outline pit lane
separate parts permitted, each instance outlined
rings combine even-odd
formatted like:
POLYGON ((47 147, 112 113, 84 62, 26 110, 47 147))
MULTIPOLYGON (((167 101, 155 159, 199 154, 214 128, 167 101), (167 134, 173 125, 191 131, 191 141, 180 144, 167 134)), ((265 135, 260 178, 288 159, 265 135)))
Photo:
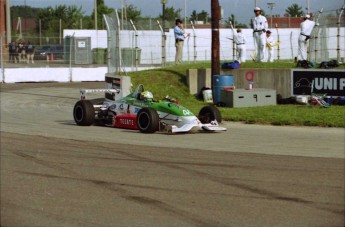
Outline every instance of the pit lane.
POLYGON ((104 83, 76 83, 70 84, 53 83, 49 84, 1 84, 1 214, 1 226, 16 225, 93 225, 162 226, 229 225, 337 225, 341 226, 344 222, 344 129, 330 128, 262 126, 225 122, 228 132, 168 135, 161 133, 146 135, 136 131, 93 126, 89 127, 77 127, 73 120, 72 109, 79 96, 79 88, 100 88, 104 83))

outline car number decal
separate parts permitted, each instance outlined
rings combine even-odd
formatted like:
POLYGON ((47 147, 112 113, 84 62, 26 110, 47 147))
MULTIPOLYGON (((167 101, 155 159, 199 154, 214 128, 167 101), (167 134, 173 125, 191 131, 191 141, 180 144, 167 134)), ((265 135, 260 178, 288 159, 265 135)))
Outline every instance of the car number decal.
POLYGON ((183 114, 186 115, 191 115, 192 114, 191 111, 190 111, 186 109, 184 111, 183 109, 183 114))

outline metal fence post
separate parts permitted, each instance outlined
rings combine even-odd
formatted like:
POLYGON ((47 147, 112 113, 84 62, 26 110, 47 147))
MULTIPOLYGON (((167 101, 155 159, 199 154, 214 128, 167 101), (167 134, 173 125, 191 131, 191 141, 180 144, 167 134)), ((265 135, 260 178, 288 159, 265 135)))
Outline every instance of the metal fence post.
POLYGON ((0 38, 0 65, 1 69, 2 77, 1 83, 4 83, 5 81, 4 65, 3 62, 3 35, 1 35, 0 38))
POLYGON ((136 27, 131 19, 130 18, 130 22, 135 32, 135 62, 136 72, 138 69, 139 62, 138 49, 138 33, 136 27))
POLYGON ((72 42, 73 40, 73 45, 75 45, 74 41, 75 41, 74 37, 75 33, 76 32, 74 32, 70 39, 70 43, 69 41, 70 45, 69 50, 70 51, 69 56, 69 79, 71 83, 73 81, 72 74, 73 76, 72 69, 72 42))
POLYGON ((192 27, 193 33, 194 48, 194 63, 196 63, 197 55, 196 46, 197 48, 196 43, 196 39, 197 37, 195 31, 194 25, 192 21, 190 21, 192 27))
POLYGON ((340 24, 342 15, 345 9, 345 5, 343 5, 339 14, 338 20, 337 23, 337 61, 340 62, 340 24))
POLYGON ((163 67, 166 66, 166 36, 164 31, 158 20, 157 21, 158 25, 162 33, 162 65, 163 67))

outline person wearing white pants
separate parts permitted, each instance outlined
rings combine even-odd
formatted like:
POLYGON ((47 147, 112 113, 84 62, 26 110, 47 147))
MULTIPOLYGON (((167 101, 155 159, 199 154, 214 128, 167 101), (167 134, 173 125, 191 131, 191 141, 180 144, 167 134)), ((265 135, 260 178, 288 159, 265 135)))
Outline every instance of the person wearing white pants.
POLYGON ((238 55, 238 60, 240 63, 244 63, 246 60, 246 39, 243 33, 242 32, 241 28, 238 28, 236 34, 233 29, 234 35, 234 40, 236 44, 238 55))
POLYGON ((315 22, 310 20, 310 15, 306 14, 308 15, 305 15, 304 20, 300 25, 300 29, 301 29, 298 41, 298 60, 307 60, 307 52, 308 40, 311 38, 311 34, 313 29, 315 25, 315 22))
POLYGON ((256 45, 256 62, 262 62, 264 59, 264 52, 266 41, 265 43, 266 39, 265 33, 267 29, 268 31, 268 25, 266 17, 265 17, 261 15, 261 10, 259 7, 255 7, 254 11, 255 15, 254 21, 253 22, 254 38, 256 45))
POLYGON ((266 32, 266 48, 265 55, 267 55, 267 62, 274 62, 273 58, 274 54, 274 48, 273 48, 276 43, 272 36, 271 37, 271 32, 272 31, 268 30, 266 32))

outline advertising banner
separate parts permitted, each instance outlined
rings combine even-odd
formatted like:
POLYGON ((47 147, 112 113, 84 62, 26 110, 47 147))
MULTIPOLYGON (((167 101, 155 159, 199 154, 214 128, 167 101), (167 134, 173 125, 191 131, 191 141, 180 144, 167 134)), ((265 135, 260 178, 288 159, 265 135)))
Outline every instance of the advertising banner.
POLYGON ((291 95, 311 95, 311 93, 323 94, 327 94, 327 96, 345 96, 345 70, 325 70, 319 69, 321 70, 313 69, 292 69, 291 72, 291 95))

